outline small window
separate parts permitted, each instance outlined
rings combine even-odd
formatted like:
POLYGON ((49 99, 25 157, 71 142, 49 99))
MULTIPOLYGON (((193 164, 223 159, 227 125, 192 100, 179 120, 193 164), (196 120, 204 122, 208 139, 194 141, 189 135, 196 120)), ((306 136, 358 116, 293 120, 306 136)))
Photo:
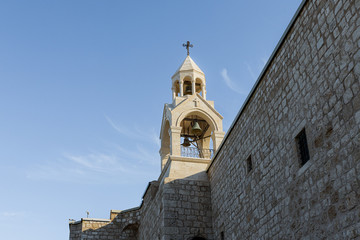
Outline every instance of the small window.
POLYGON ((222 231, 220 234, 220 236, 221 240, 225 240, 224 232, 222 231))
POLYGON ((297 146, 299 157, 300 167, 302 167, 310 158, 307 141, 306 135, 305 128, 301 130, 301 132, 296 136, 295 140, 296 139, 297 146))
POLYGON ((247 173, 251 172, 253 168, 252 159, 251 158, 251 154, 247 159, 246 161, 247 165, 247 173))

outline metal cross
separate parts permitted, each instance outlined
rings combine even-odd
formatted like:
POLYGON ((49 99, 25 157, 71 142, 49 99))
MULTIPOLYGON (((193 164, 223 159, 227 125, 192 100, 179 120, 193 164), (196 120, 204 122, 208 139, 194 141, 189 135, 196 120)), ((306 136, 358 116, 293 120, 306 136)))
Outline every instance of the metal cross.
POLYGON ((183 44, 183 47, 186 47, 187 51, 187 55, 189 55, 189 47, 191 47, 192 49, 193 45, 189 43, 191 42, 189 41, 188 40, 186 44, 183 44))

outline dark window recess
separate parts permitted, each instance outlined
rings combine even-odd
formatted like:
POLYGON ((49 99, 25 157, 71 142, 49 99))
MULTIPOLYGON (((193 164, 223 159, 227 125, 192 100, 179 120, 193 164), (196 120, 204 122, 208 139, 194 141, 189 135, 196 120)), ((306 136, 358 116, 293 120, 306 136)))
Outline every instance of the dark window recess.
POLYGON ((250 173, 248 172, 252 171, 253 167, 252 163, 251 154, 247 159, 246 161, 247 165, 247 172, 250 173))
POLYGON ((299 154, 300 160, 300 165, 303 166, 310 158, 307 141, 305 129, 306 128, 302 129, 300 133, 297 135, 296 140, 299 154))
POLYGON ((224 232, 222 231, 220 234, 221 240, 225 240, 224 232))

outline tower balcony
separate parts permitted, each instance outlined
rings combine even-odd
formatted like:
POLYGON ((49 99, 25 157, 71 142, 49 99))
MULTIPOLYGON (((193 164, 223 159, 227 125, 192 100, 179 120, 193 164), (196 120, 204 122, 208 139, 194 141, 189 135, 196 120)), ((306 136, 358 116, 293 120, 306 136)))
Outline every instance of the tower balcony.
POLYGON ((187 147, 181 146, 181 156, 183 157, 200 158, 206 159, 210 159, 212 158, 214 154, 214 150, 212 149, 200 149, 193 147, 187 147))

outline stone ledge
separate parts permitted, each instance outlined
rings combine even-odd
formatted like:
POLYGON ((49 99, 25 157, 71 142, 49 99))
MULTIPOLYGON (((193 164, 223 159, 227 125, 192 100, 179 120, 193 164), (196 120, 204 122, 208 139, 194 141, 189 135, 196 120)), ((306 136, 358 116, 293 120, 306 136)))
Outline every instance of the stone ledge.
POLYGON ((81 221, 89 221, 104 222, 109 222, 112 220, 108 219, 104 219, 92 218, 81 218, 81 221))
POLYGON ((200 163, 208 164, 211 160, 212 159, 198 158, 185 157, 177 156, 170 156, 170 160, 175 161, 185 162, 200 163))
POLYGON ((90 218, 80 218, 82 219, 77 221, 73 220, 69 221, 70 226, 71 225, 74 225, 82 223, 83 221, 87 221, 102 222, 111 222, 111 220, 110 219, 106 219, 90 218))
POLYGON ((115 213, 116 214, 129 212, 139 210, 140 209, 139 205, 138 207, 130 208, 131 209, 119 210, 111 210, 111 213, 115 213))

